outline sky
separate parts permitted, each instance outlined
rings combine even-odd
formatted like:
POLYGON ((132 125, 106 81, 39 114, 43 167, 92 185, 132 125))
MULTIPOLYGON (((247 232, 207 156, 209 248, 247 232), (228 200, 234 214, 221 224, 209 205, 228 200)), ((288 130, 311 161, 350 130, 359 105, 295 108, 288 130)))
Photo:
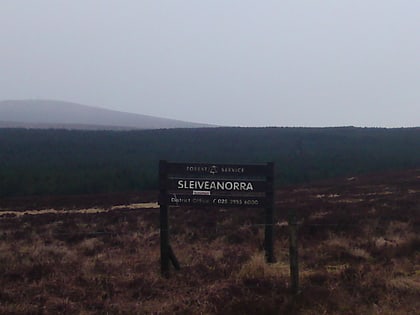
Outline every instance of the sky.
POLYGON ((0 100, 27 99, 46 99, 76 102, 81 104, 173 119, 230 126, 312 126, 407 127, 420 126, 420 1, 414 0, 136 0, 0 0, 0 100))

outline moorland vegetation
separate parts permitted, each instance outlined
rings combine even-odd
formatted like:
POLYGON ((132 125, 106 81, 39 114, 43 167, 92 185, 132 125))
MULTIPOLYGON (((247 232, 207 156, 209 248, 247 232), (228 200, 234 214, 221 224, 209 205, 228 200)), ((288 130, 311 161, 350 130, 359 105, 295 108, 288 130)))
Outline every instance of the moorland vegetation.
POLYGON ((171 245, 181 264, 180 271, 171 270, 169 280, 160 275, 159 212, 157 208, 141 208, 142 203, 156 202, 157 193, 118 194, 109 200, 93 195, 82 198, 77 196, 17 198, 2 206, 0 216, 0 314, 9 314, 268 314, 333 314, 379 314, 396 315, 419 314, 420 304, 420 207, 420 173, 418 169, 385 175, 356 177, 281 188, 276 192, 275 237, 275 263, 268 264, 264 262, 263 240, 264 236, 263 211, 258 209, 188 208, 170 208, 171 245), (287 212, 291 209, 297 212, 300 277, 300 294, 292 295, 290 290, 287 212), (66 211, 55 212, 58 206, 66 211), (36 203, 41 207, 34 209, 36 203))

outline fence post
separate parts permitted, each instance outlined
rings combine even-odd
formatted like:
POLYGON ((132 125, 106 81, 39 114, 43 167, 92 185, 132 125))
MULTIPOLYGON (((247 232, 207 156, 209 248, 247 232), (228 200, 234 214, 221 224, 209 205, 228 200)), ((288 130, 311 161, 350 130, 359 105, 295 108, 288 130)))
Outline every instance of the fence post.
POLYGON ((159 185, 160 193, 159 197, 160 211, 160 243, 161 265, 161 274, 165 277, 169 277, 170 258, 169 231, 168 208, 166 199, 166 184, 167 162, 162 159, 159 163, 159 185))
POLYGON ((165 205, 161 205, 160 208, 160 239, 161 245, 160 243, 161 257, 161 274, 165 277, 169 277, 169 240, 168 217, 168 207, 165 205))
POLYGON ((298 257, 297 234, 297 220, 295 210, 289 212, 289 223, 288 221, 289 229, 289 250, 290 268, 291 286, 291 290, 293 294, 299 294, 299 274, 298 257))
POLYGON ((274 239, 273 235, 274 227, 274 214, 273 216, 274 208, 274 189, 273 185, 274 179, 274 163, 271 162, 267 164, 267 173, 268 171, 267 180, 267 185, 268 185, 266 194, 266 198, 267 202, 265 210, 265 237, 264 242, 266 261, 268 263, 275 263, 274 250, 274 239))

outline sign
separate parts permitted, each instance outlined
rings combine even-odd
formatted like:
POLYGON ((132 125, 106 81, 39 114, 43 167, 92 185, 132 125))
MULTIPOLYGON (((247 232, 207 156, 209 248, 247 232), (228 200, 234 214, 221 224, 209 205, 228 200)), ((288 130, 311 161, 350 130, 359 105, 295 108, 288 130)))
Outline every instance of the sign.
POLYGON ((179 269, 180 265, 170 245, 169 238, 169 224, 168 207, 206 207, 265 208, 265 235, 264 244, 267 262, 274 262, 273 237, 273 230, 274 222, 273 218, 274 200, 273 182, 274 178, 274 163, 260 164, 221 164, 199 163, 176 163, 164 161, 159 162, 159 186, 160 192, 159 196, 160 212, 161 268, 161 272, 165 277, 169 277, 169 264, 171 260, 175 268, 179 269))
POLYGON ((263 164, 250 164, 246 165, 238 164, 216 164, 194 163, 172 163, 161 160, 160 169, 160 188, 161 192, 160 203, 171 206, 207 206, 230 207, 265 207, 267 203, 267 193, 273 191, 273 168, 271 163, 263 164))

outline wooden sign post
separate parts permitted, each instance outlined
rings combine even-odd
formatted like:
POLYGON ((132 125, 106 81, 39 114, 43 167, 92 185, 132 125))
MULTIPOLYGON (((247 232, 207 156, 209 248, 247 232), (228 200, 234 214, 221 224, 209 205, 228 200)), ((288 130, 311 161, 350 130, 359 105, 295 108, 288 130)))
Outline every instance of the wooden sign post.
POLYGON ((159 185, 160 193, 159 197, 160 211, 161 268, 161 272, 165 277, 169 276, 170 261, 177 270, 181 267, 170 245, 168 212, 170 206, 210 207, 265 208, 265 232, 264 247, 267 262, 271 263, 275 262, 274 251, 274 173, 274 163, 260 164, 218 164, 196 163, 173 163, 162 160, 159 164, 159 185))

